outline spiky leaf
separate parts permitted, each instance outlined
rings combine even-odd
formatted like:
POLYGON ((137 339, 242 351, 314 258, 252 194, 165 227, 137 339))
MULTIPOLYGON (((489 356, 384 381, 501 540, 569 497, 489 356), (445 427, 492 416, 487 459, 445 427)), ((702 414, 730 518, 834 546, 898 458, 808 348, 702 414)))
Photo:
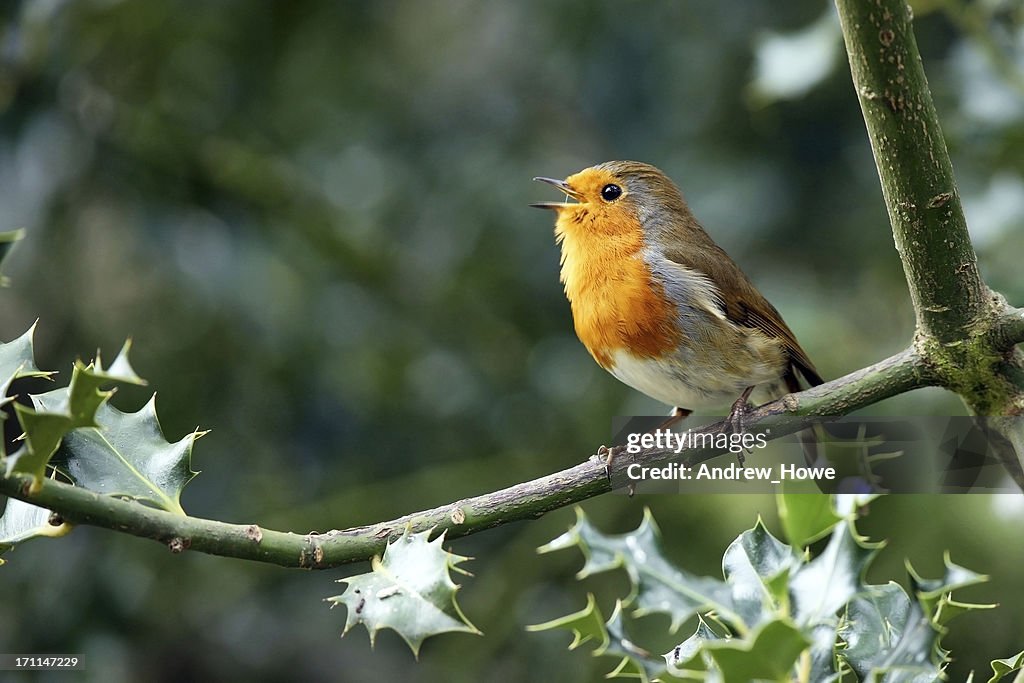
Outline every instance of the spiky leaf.
POLYGON ((734 607, 746 626, 752 628, 769 619, 779 609, 785 609, 787 600, 786 581, 789 572, 800 566, 800 557, 769 533, 759 518, 754 528, 744 532, 727 548, 723 558, 723 573, 730 588, 734 607))
POLYGON ((18 404, 14 408, 24 431, 24 445, 8 459, 7 472, 24 472, 32 475, 38 480, 45 476, 46 466, 67 434, 75 429, 97 426, 96 413, 109 399, 114 391, 101 388, 116 382, 139 384, 145 383, 131 369, 127 359, 130 343, 126 343, 112 366, 119 368, 118 373, 103 369, 98 356, 95 364, 86 365, 79 361, 74 364, 71 381, 68 387, 32 397, 34 409, 18 404))
POLYGON ((996 683, 1004 678, 1008 674, 1021 670, 1024 666, 1024 650, 1017 655, 1010 658, 993 660, 991 663, 993 674, 988 681, 988 683, 996 683))
POLYGON ((605 621, 595 600, 593 594, 588 594, 587 604, 583 609, 565 616, 539 624, 527 625, 526 630, 535 632, 559 629, 569 630, 573 635, 573 639, 568 648, 572 650, 585 643, 592 641, 596 642, 598 651, 604 649, 607 645, 608 636, 605 621))
POLYGON ((812 625, 832 622, 837 611, 856 595, 863 590, 862 577, 864 570, 881 545, 872 545, 857 537, 852 521, 846 521, 835 527, 826 549, 818 556, 792 574, 789 586, 795 619, 800 625, 812 625))
POLYGON ((48 377, 54 373, 40 370, 35 364, 33 339, 37 322, 33 324, 19 337, 9 342, 0 344, 0 405, 8 402, 12 399, 6 395, 12 381, 17 378, 30 376, 41 377, 48 377))
POLYGON ((700 680, 704 680, 713 674, 717 675, 713 661, 705 646, 710 642, 725 638, 714 630, 710 624, 702 617, 698 615, 698 625, 693 635, 688 638, 664 655, 668 671, 681 678, 692 678, 700 680))
MULTIPOLYGON (((732 592, 723 599, 716 584, 700 611, 697 632, 664 657, 669 671, 675 678, 708 682, 809 680, 821 683, 854 680, 877 683, 921 683, 938 680, 949 656, 938 644, 945 623, 957 614, 984 606, 953 601, 950 591, 985 580, 978 574, 952 563, 947 556, 944 577, 926 580, 909 569, 914 590, 912 598, 897 584, 865 585, 864 572, 882 544, 870 544, 856 534, 854 519, 870 498, 844 497, 836 500, 835 517, 827 547, 813 560, 802 547, 787 546, 773 537, 760 521, 728 547, 723 560, 724 586, 732 592)), ((694 578, 671 565, 660 552, 656 527, 648 514, 635 533, 608 537, 592 527, 581 513, 573 527, 542 550, 579 546, 587 557, 580 577, 621 566, 633 585, 629 598, 621 602, 620 619, 607 622, 602 639, 623 643, 620 666, 612 674, 651 677, 653 670, 642 646, 611 629, 633 616, 651 611, 643 596, 666 595, 666 609, 680 609, 685 616, 693 613, 694 578)), ((599 616, 577 613, 571 623, 586 624, 598 634, 599 616)), ((793 505, 789 511, 823 519, 821 507, 793 505)), ((1018 665, 1015 659, 994 663, 995 671, 1018 665)), ((811 528, 809 520, 802 520, 803 528, 811 528)))
POLYGON ((843 651, 843 657, 862 680, 909 681, 937 679, 941 672, 941 659, 937 648, 939 632, 936 626, 928 619, 920 605, 909 598, 901 586, 892 582, 883 586, 875 586, 867 593, 852 600, 848 606, 839 634, 848 646, 843 651))
POLYGON ((627 633, 627 616, 621 601, 617 601, 612 614, 606 623, 607 637, 602 646, 595 650, 594 655, 618 658, 618 665, 606 676, 636 679, 646 683, 660 677, 663 681, 668 679, 665 663, 663 659, 636 645, 627 633))
POLYGON ((589 593, 587 604, 583 609, 566 616, 539 624, 526 626, 528 631, 543 631, 561 629, 567 629, 574 635, 568 649, 575 649, 586 642, 595 642, 594 656, 613 657, 618 661, 607 677, 634 678, 645 682, 656 680, 665 682, 679 680, 669 672, 664 658, 656 657, 646 650, 637 646, 628 635, 627 616, 621 601, 617 601, 611 617, 605 621, 593 596, 589 593))
POLYGON ((980 583, 987 581, 988 577, 977 573, 953 563, 947 551, 944 555, 945 574, 941 579, 926 579, 921 577, 908 562, 907 569, 916 595, 928 617, 943 624, 965 608, 985 608, 987 605, 972 605, 964 603, 954 603, 949 596, 954 589, 980 583))
POLYGON ((604 534, 592 525, 581 510, 577 507, 577 521, 570 530, 540 548, 539 552, 549 552, 571 547, 579 547, 586 561, 576 577, 580 578, 622 567, 626 572, 631 582, 631 593, 622 601, 638 616, 655 613, 667 614, 671 621, 670 629, 673 633, 687 620, 702 610, 715 610, 727 620, 742 620, 735 612, 730 587, 721 580, 697 576, 673 566, 666 558, 660 546, 660 533, 649 510, 645 510, 644 519, 635 531, 620 535, 604 534))
MULTIPOLYGON (((15 243, 23 238, 25 233, 24 229, 16 229, 18 230, 0 232, 0 261, 3 261, 12 249, 15 243)), ((0 286, 8 286, 8 278, 0 274, 0 286)))
MULTIPOLYGON (((54 525, 49 523, 50 511, 30 504, 17 499, 9 498, 0 518, 0 555, 10 550, 17 544, 35 537, 59 537, 69 532, 71 527, 65 523, 54 525)), ((0 565, 4 561, 0 559, 0 565)))
POLYGON ((388 544, 383 557, 374 557, 371 564, 371 572, 339 580, 348 585, 344 593, 327 599, 333 605, 343 604, 348 609, 344 634, 360 622, 367 627, 372 645, 379 630, 389 628, 397 632, 417 656, 424 639, 445 632, 480 633, 465 617, 456 600, 457 585, 452 581, 449 571, 468 559, 445 551, 442 546, 444 533, 433 541, 429 540, 430 531, 413 534, 408 533, 388 544))
POLYGON ((827 535, 842 518, 835 510, 832 497, 826 494, 804 493, 782 493, 776 494, 779 517, 788 540, 796 548, 804 547, 814 541, 827 535))
MULTIPOLYGON (((181 490, 195 475, 190 466, 191 454, 194 443, 204 432, 192 432, 173 444, 165 439, 157 417, 154 397, 135 413, 125 413, 104 402, 94 414, 97 427, 76 429, 66 434, 53 464, 78 485, 96 492, 134 499, 164 510, 184 515, 180 502, 181 490)), ((46 408, 63 400, 60 390, 33 397, 39 407, 46 408)))
POLYGON ((706 650, 719 669, 724 683, 744 683, 760 680, 784 680, 810 642, 797 626, 787 619, 768 622, 747 638, 712 641, 706 644, 706 650))

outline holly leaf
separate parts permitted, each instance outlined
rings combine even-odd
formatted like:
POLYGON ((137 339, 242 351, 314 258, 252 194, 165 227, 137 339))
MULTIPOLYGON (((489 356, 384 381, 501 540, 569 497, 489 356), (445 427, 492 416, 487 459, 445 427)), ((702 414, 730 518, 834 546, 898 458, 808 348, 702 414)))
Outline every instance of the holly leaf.
MULTIPOLYGON (((196 430, 173 444, 164 437, 156 412, 155 393, 148 403, 135 413, 125 413, 104 402, 95 411, 95 427, 77 428, 67 433, 53 461, 54 466, 77 485, 99 493, 133 499, 163 510, 185 515, 180 503, 181 490, 196 474, 190 467, 191 455, 195 441, 206 433, 196 430)), ((62 389, 32 397, 37 405, 47 410, 65 400, 62 389)))
MULTIPOLYGON (((871 544, 857 534, 854 521, 870 497, 842 496, 826 509, 816 503, 789 505, 790 513, 818 519, 798 520, 802 531, 793 535, 805 542, 827 527, 832 533, 824 550, 813 559, 802 545, 788 546, 772 536, 760 520, 728 547, 723 558, 724 581, 700 580, 669 564, 659 549, 657 529, 647 512, 636 532, 615 536, 601 534, 579 513, 572 529, 541 549, 545 551, 578 546, 586 556, 579 578, 621 567, 630 578, 631 590, 602 631, 592 596, 585 610, 548 625, 571 624, 576 636, 575 645, 588 639, 600 639, 599 652, 617 655, 621 661, 614 673, 649 680, 657 671, 642 646, 627 636, 623 624, 634 615, 665 610, 673 622, 698 610, 698 630, 665 656, 666 676, 709 683, 745 683, 756 680, 805 680, 833 683, 853 676, 866 683, 922 683, 940 680, 949 655, 939 646, 944 624, 965 610, 990 607, 953 601, 951 591, 986 579, 946 559, 943 578, 924 579, 907 566, 914 589, 910 595, 897 584, 867 585, 863 574, 882 544, 871 544)), ((995 662, 994 671, 1010 670, 1024 662, 1024 652, 1018 659, 995 662)), ((788 497, 779 497, 780 506, 790 501, 788 497)))
POLYGON ((569 630, 574 635, 569 647, 570 651, 589 641, 596 643, 592 656, 605 656, 617 659, 616 665, 606 678, 633 678, 645 683, 655 680, 665 682, 679 680, 667 667, 667 656, 658 659, 648 651, 636 645, 627 634, 627 617, 621 601, 617 601, 611 617, 605 621, 592 594, 588 594, 587 604, 582 610, 544 623, 526 626, 528 631, 542 631, 560 629, 569 630))
POLYGON ((660 533, 649 509, 645 509, 643 520, 636 530, 622 535, 610 535, 602 533, 591 524, 581 509, 577 508, 577 522, 565 533, 537 550, 542 553, 578 546, 586 559, 583 567, 577 574, 578 579, 619 568, 625 570, 630 580, 631 592, 622 602, 637 616, 658 613, 668 615, 671 621, 670 631, 675 632, 688 619, 703 610, 715 610, 726 620, 743 621, 734 608, 731 587, 721 580, 698 576, 675 567, 666 558, 660 546, 660 533))
POLYGON ((131 343, 127 341, 109 371, 104 370, 98 353, 96 362, 88 365, 76 360, 69 386, 40 395, 32 395, 34 409, 17 403, 14 409, 24 432, 24 445, 7 460, 7 473, 20 472, 31 474, 39 482, 45 475, 47 466, 66 435, 73 430, 85 427, 97 427, 96 413, 113 396, 113 390, 103 390, 102 386, 117 382, 137 384, 145 383, 132 370, 127 358, 131 343))
POLYGON ((772 618, 775 613, 788 607, 787 582, 789 572, 798 568, 801 563, 800 557, 789 547, 770 534, 759 518, 753 529, 744 532, 731 543, 723 557, 723 574, 730 588, 733 606, 747 628, 752 628, 772 618))
POLYGON ((994 674, 988 679, 988 683, 996 683, 1001 680, 1008 674, 1021 670, 1024 666, 1024 651, 1011 658, 992 660, 991 665, 994 674))
POLYGON ((569 644, 568 649, 573 650, 585 643, 593 641, 597 643, 597 649, 602 650, 607 647, 608 635, 603 617, 593 595, 588 593, 587 605, 579 611, 539 624, 526 625, 526 630, 536 632, 559 629, 569 630, 573 635, 573 641, 569 644))
POLYGON ((617 601, 612 614, 605 624, 607 638, 601 647, 594 651, 594 656, 604 656, 613 657, 619 660, 615 668, 605 676, 609 678, 629 678, 638 680, 644 683, 657 679, 665 681, 674 679, 667 672, 664 660, 635 644, 634 640, 627 635, 627 618, 622 601, 617 601))
POLYGON ((842 518, 835 510, 832 496, 812 493, 778 493, 776 497, 779 517, 788 540, 795 548, 802 548, 827 535, 842 518))
MULTIPOLYGON (((58 537, 67 534, 72 527, 65 523, 54 525, 49 523, 50 511, 13 498, 8 498, 6 505, 0 518, 0 556, 10 550, 17 544, 35 537, 58 537)), ((0 558, 0 566, 5 562, 0 558)))
POLYGON ((926 579, 921 577, 908 562, 906 566, 916 596, 926 614, 940 625, 947 623, 954 616, 968 609, 982 609, 995 606, 953 602, 951 592, 955 589, 988 581, 988 576, 976 573, 952 562, 948 552, 944 554, 945 574, 941 579, 926 579))
MULTIPOLYGON (((24 229, 16 229, 18 230, 0 232, 0 261, 3 261, 10 252, 16 242, 22 239, 25 233, 24 229)), ((8 286, 9 282, 7 276, 0 275, 0 286, 8 286)))
POLYGON ((724 683, 743 683, 759 680, 786 681, 801 653, 808 647, 809 641, 799 628, 786 618, 766 623, 748 638, 711 641, 705 644, 705 649, 719 669, 724 683))
POLYGON ((468 559, 443 550, 444 533, 433 541, 429 540, 430 530, 415 534, 405 533, 401 538, 389 543, 382 557, 375 556, 371 563, 371 572, 338 580, 348 585, 344 593, 326 599, 334 606, 341 604, 347 607, 347 617, 343 635, 360 623, 367 627, 372 645, 379 630, 389 628, 397 632, 417 656, 424 640, 431 636, 447 632, 481 633, 463 614, 455 598, 459 586, 452 581, 449 570, 463 571, 457 566, 468 559))
POLYGON ((867 593, 852 600, 846 609, 846 616, 838 632, 847 645, 843 651, 843 658, 862 680, 909 681, 933 681, 940 677, 942 669, 942 658, 938 646, 939 630, 925 614, 920 604, 911 600, 901 586, 892 582, 882 586, 874 586, 867 593))
POLYGON ((6 395, 12 381, 17 378, 26 377, 50 377, 53 373, 40 370, 35 364, 33 337, 38 320, 32 324, 25 333, 16 339, 9 342, 0 344, 0 405, 10 402, 13 398, 6 395))
POLYGON ((832 623, 838 610, 859 593, 866 589, 862 579, 865 568, 883 544, 870 544, 856 534, 852 520, 848 520, 834 528, 828 545, 820 555, 798 569, 792 575, 789 586, 795 620, 799 625, 813 625, 821 623, 832 623))
POLYGON ((693 635, 689 637, 663 656, 666 662, 668 671, 679 678, 699 680, 719 680, 718 672, 712 659, 706 648, 707 644, 714 641, 722 640, 725 636, 719 635, 702 616, 698 616, 698 625, 693 635))
POLYGON ((7 472, 27 472, 40 481, 51 464, 77 485, 101 493, 134 499, 164 510, 184 515, 180 502, 181 489, 197 474, 189 468, 193 444, 204 432, 195 431, 173 444, 164 438, 155 410, 155 396, 138 412, 124 413, 108 404, 115 390, 102 388, 112 383, 146 384, 133 369, 128 358, 131 345, 128 340, 109 368, 105 368, 99 352, 94 363, 86 365, 80 361, 75 363, 69 386, 32 396, 33 408, 16 404, 15 409, 24 431, 24 446, 7 460, 7 472))

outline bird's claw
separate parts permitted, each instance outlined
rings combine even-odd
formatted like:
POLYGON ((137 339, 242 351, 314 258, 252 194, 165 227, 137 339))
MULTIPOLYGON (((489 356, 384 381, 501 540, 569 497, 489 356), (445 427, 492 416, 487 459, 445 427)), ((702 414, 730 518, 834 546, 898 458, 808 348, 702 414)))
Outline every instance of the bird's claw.
MULTIPOLYGON (((749 397, 752 391, 753 387, 748 387, 732 405, 729 415, 725 418, 722 433, 731 434, 741 434, 745 433, 745 420, 752 408, 748 402, 749 397)), ((753 448, 745 448, 736 453, 737 460, 741 468, 745 466, 745 456, 753 454, 753 448)))
POLYGON ((591 458, 603 462, 606 476, 610 482, 611 478, 611 466, 615 458, 625 450, 625 446, 614 446, 610 448, 602 444, 591 458))
POLYGON ((606 469, 610 467, 615 457, 624 452, 625 448, 624 446, 614 446, 610 448, 603 445, 598 448, 596 453, 593 457, 604 460, 604 462, 606 469))

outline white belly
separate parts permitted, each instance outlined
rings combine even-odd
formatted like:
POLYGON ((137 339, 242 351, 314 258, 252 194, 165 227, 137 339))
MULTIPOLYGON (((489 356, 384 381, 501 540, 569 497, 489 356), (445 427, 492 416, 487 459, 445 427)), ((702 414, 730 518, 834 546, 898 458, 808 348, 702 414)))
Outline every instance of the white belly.
POLYGON ((764 363, 754 365, 750 372, 742 376, 729 373, 721 367, 711 367, 697 363, 686 363, 674 358, 667 361, 655 359, 639 358, 624 350, 613 351, 614 364, 610 371, 616 378, 631 387, 665 404, 691 410, 714 410, 728 408, 748 386, 758 387, 752 398, 757 403, 776 398, 786 393, 780 382, 780 374, 764 363))

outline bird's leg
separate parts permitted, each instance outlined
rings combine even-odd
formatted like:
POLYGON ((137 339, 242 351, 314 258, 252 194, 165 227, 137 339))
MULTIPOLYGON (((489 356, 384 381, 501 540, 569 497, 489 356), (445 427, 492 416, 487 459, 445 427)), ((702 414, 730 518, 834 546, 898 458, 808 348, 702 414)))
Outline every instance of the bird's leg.
MULTIPOLYGON (((744 423, 746 415, 750 409, 748 401, 755 387, 750 385, 742 392, 740 396, 733 404, 729 414, 725 419, 724 433, 735 434, 742 434, 744 431, 744 423)), ((745 456, 742 450, 736 453, 739 465, 743 468, 745 461, 745 456)))
POLYGON ((625 450, 625 446, 614 446, 610 448, 602 444, 597 451, 595 457, 604 459, 606 470, 610 470, 610 467, 615 457, 620 454, 625 450))
MULTIPOLYGON (((595 454, 591 456, 591 460, 604 461, 604 476, 611 482, 611 461, 619 454, 626 450, 626 445, 614 445, 609 448, 607 445, 601 445, 595 454)), ((636 488, 636 483, 630 483, 630 498, 633 498, 633 493, 636 488)))
POLYGON ((745 389, 737 400, 733 404, 729 414, 725 419, 726 431, 730 433, 743 433, 743 424, 746 415, 750 409, 748 402, 751 394, 755 388, 753 385, 745 389))
MULTIPOLYGON (((693 411, 676 406, 670 411, 668 417, 654 429, 647 433, 669 428, 683 420, 693 412, 693 411)), ((624 446, 617 446, 610 448, 603 445, 597 450, 596 457, 604 457, 606 468, 610 468, 614 458, 620 454, 624 450, 624 446)))
POLYGON ((660 424, 655 430, 668 429, 680 422, 690 415, 693 411, 676 406, 669 412, 667 419, 660 424))
MULTIPOLYGON (((625 450, 624 446, 614 446, 610 448, 602 444, 593 457, 598 458, 603 458, 606 474, 610 481, 611 466, 615 458, 625 450)), ((664 429, 668 429, 680 422, 690 415, 693 411, 676 406, 669 413, 668 417, 653 430, 649 430, 652 432, 664 429)), ((630 483, 628 486, 630 498, 634 495, 635 489, 635 483, 630 483)))

